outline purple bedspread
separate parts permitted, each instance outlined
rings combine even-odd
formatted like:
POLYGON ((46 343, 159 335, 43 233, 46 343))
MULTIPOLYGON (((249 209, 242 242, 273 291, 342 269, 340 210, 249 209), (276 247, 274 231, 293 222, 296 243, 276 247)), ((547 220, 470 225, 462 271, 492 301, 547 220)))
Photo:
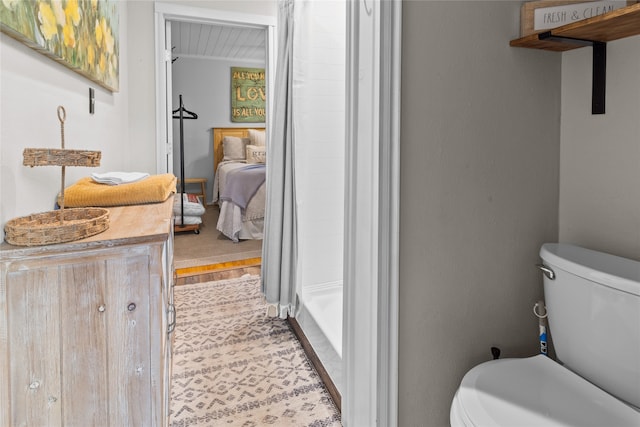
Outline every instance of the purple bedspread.
POLYGON ((227 174, 225 187, 220 194, 220 200, 226 201, 230 201, 244 210, 261 185, 265 182, 266 168, 264 164, 255 164, 232 170, 227 174))

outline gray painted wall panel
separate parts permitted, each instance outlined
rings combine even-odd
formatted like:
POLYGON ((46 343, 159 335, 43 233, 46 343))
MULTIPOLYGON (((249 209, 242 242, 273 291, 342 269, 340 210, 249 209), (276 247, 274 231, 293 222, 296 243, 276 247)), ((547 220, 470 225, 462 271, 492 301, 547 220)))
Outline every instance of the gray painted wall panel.
POLYGON ((640 260, 640 87, 637 83, 637 77, 640 73, 640 36, 608 43, 607 51, 607 76, 606 115, 591 115, 591 49, 582 49, 564 53, 562 65, 562 124, 560 202, 560 240, 635 259, 640 260))
POLYGON ((476 2, 403 2, 400 248, 399 426, 448 426, 450 401, 463 375, 475 364, 490 359, 490 346, 500 346, 505 357, 534 355, 537 351, 537 320, 530 309, 542 295, 542 280, 535 267, 541 243, 557 240, 560 123, 560 56, 553 53, 509 47, 509 40, 518 35, 520 2, 476 2))

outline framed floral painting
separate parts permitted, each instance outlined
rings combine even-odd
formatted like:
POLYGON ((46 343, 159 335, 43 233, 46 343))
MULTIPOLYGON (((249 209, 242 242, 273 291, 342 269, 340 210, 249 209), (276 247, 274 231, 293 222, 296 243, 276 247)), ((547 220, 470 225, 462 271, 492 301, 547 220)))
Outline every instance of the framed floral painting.
POLYGON ((0 0, 0 29, 6 34, 18 40, 37 51, 51 58, 109 90, 116 93, 119 89, 119 50, 118 31, 119 17, 117 0, 0 0))

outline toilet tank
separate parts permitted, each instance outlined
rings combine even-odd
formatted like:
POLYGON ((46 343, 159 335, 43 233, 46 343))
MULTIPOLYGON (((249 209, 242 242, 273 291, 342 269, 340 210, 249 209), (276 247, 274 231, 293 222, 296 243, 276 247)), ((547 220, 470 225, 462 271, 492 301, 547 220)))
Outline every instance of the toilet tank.
POLYGON ((539 252, 544 265, 555 272, 554 280, 544 275, 544 290, 551 338, 558 359, 564 366, 618 398, 640 409, 640 262, 603 253, 567 244, 544 244, 539 252))

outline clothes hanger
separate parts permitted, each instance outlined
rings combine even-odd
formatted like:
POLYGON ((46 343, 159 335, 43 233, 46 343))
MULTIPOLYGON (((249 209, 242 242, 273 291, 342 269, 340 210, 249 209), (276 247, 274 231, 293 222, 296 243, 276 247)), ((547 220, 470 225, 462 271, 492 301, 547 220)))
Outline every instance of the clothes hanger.
POLYGON ((180 103, 180 107, 177 109, 172 111, 173 115, 173 118, 178 119, 197 119, 198 115, 195 113, 190 111, 185 108, 184 107, 182 100, 182 95, 179 95, 180 103), (176 115, 174 114, 177 113, 179 112, 182 114, 176 115))

